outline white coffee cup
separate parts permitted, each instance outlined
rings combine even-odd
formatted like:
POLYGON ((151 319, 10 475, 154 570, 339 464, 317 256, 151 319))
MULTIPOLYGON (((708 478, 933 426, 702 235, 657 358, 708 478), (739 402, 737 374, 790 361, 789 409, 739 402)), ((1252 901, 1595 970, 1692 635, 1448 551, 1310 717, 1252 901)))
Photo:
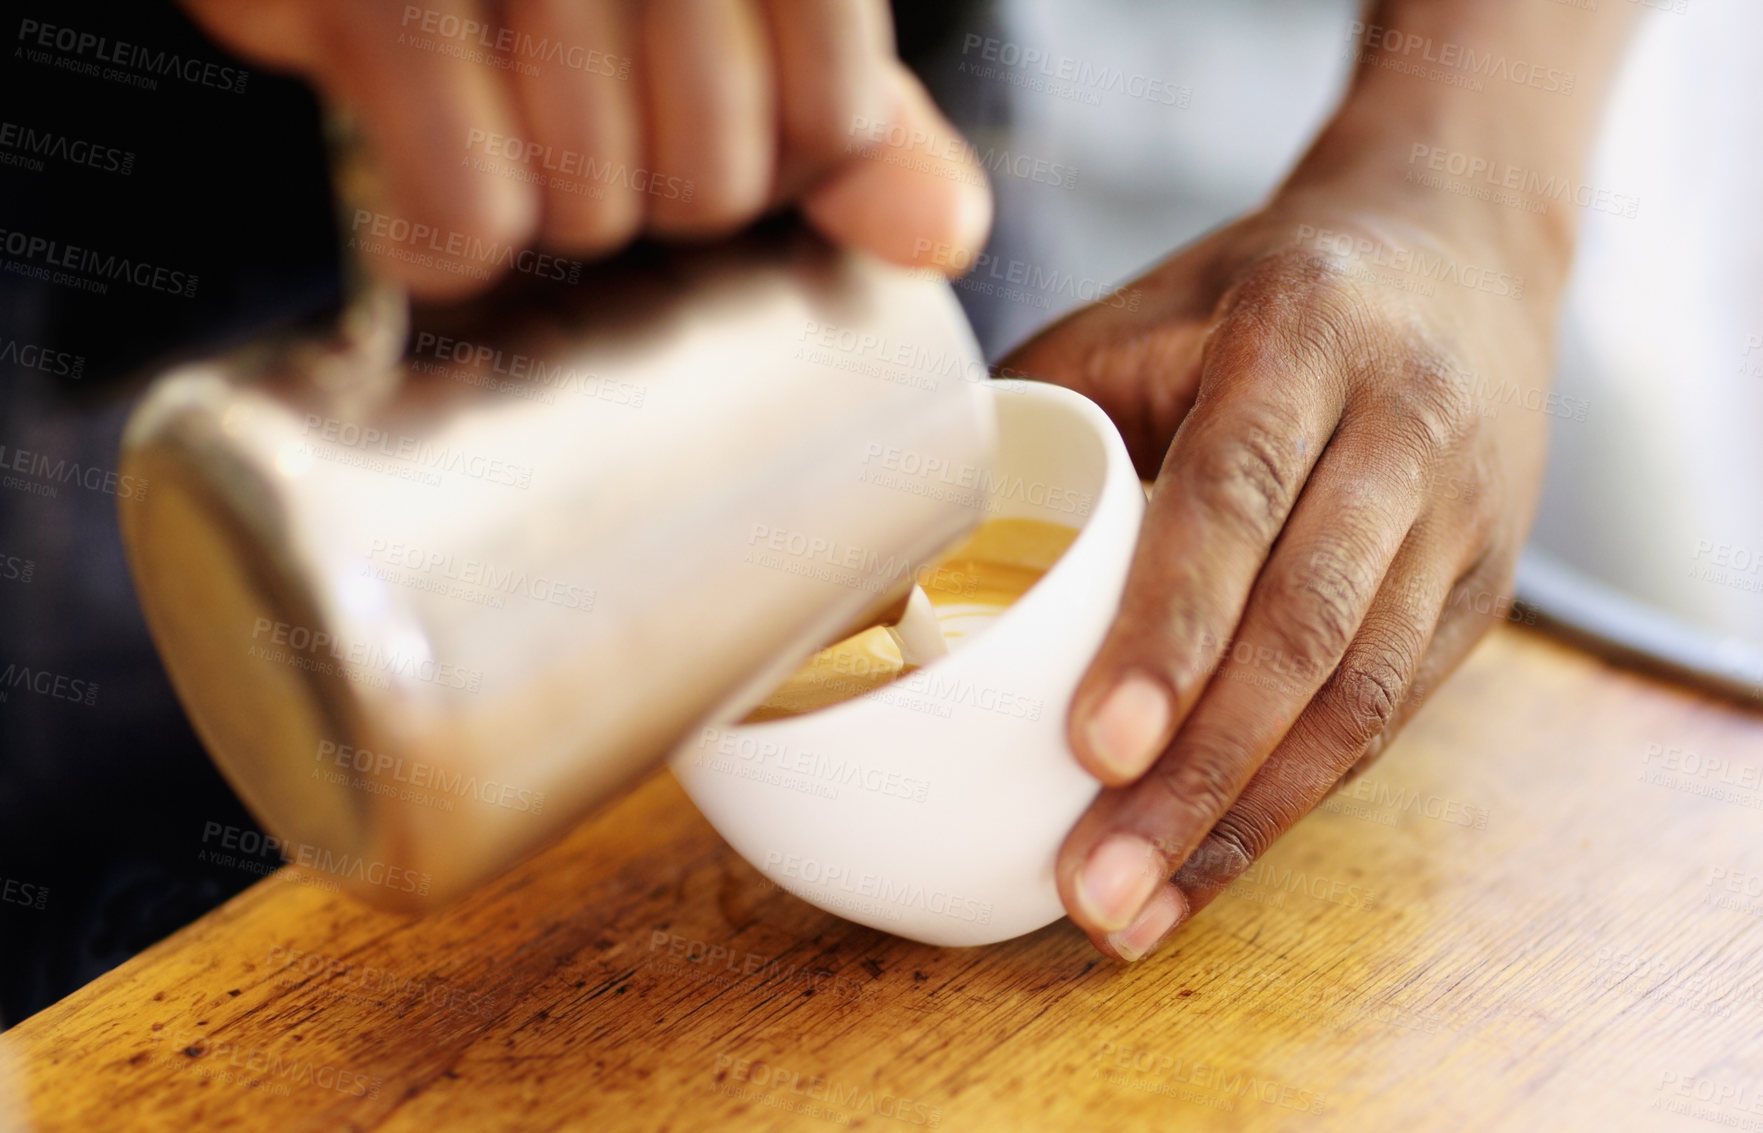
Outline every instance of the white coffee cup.
POLYGON ((672 769, 701 811, 738 852, 779 886, 827 911, 895 934, 942 946, 997 942, 1040 928, 1063 915, 1053 871, 1062 840, 1099 791, 1099 783, 1078 765, 1065 736, 1071 696, 1115 615, 1144 508, 1142 487, 1114 425, 1092 401, 1058 386, 1002 379, 988 384, 997 406, 1000 451, 991 470, 911 469, 909 461, 893 461, 903 491, 969 493, 982 518, 1039 518, 1079 528, 1079 535, 1043 578, 984 630, 943 658, 875 692, 805 715, 748 725, 703 728, 673 754, 672 769))

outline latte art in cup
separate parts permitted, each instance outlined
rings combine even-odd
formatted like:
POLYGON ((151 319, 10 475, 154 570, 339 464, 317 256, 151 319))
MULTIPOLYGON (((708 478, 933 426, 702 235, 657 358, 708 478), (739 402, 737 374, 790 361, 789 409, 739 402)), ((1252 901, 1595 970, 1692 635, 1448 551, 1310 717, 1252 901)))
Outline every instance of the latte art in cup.
MULTIPOLYGON (((1062 524, 1027 518, 989 519, 920 578, 951 652, 957 652, 1033 586, 1069 547, 1079 532, 1062 524)), ((744 719, 745 725, 814 712, 877 690, 914 670, 903 662, 898 646, 886 628, 878 626, 864 630, 813 655, 808 662, 744 719)))

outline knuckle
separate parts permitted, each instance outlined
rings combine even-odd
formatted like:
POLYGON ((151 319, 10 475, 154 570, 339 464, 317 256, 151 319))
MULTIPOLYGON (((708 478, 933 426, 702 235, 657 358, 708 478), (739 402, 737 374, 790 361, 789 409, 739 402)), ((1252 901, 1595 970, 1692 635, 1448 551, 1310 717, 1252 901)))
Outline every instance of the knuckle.
POLYGON ((1503 512, 1503 502, 1507 496, 1500 474, 1489 458, 1479 457, 1468 462, 1468 466, 1458 478, 1463 512, 1467 515, 1470 534, 1479 541, 1485 541, 1495 528, 1503 512))
POLYGON ((544 234, 547 242, 560 250, 576 253, 599 253, 612 251, 633 239, 642 227, 642 215, 639 201, 620 201, 617 194, 608 194, 606 200, 594 201, 558 191, 548 195, 544 234))
POLYGON ((495 246, 512 245, 517 249, 528 243, 539 228, 542 209, 542 193, 531 184, 510 183, 497 186, 494 191, 473 195, 456 203, 457 211, 425 218, 432 226, 446 230, 446 239, 452 239, 454 233, 462 234, 469 246, 476 246, 476 242, 495 246))
POLYGON ((1460 450, 1479 426, 1482 411, 1469 376, 1455 364, 1452 354, 1432 344, 1411 338, 1394 347, 1395 357, 1384 380, 1389 384, 1386 400, 1387 422, 1399 444, 1419 463, 1429 465, 1445 454, 1460 450))
POLYGON ((1444 618, 1474 617, 1490 624, 1502 620, 1523 620, 1524 616, 1517 606, 1514 594, 1514 569, 1509 560, 1511 556, 1489 548, 1475 566, 1450 588, 1444 599, 1440 616, 1444 618))
POLYGON ((1217 667, 1221 645, 1211 628, 1207 610, 1198 599, 1200 592, 1183 571, 1164 571, 1153 566, 1144 577, 1157 581, 1128 587, 1123 594, 1118 615, 1098 654, 1099 663, 1105 662, 1113 672, 1134 667, 1164 678, 1178 703, 1186 703, 1217 667))
POLYGON ((1281 338, 1286 348, 1295 358, 1306 361, 1317 372, 1350 373, 1362 366, 1370 343, 1375 342, 1374 323, 1362 298, 1350 288, 1336 282, 1313 286, 1297 317, 1282 324, 1281 338))
POLYGON ((1236 759, 1235 749, 1223 744, 1209 745, 1196 749, 1190 748, 1186 756, 1158 772, 1154 781, 1176 809, 1178 817, 1191 821, 1201 829, 1209 828, 1226 812, 1240 789, 1238 778, 1232 769, 1236 759))
POLYGON ((1243 278, 1223 300, 1224 328, 1248 332, 1248 339, 1276 344, 1289 356, 1307 360, 1328 360, 1335 363, 1362 356, 1368 330, 1374 325, 1373 307, 1353 284, 1345 267, 1329 258, 1295 250, 1268 256, 1243 278))
POLYGON ((1141 656, 1140 667, 1163 677, 1176 703, 1192 703, 1205 684, 1220 666, 1223 647, 1216 636, 1205 626, 1205 617, 1201 611, 1191 608, 1169 614, 1166 624, 1170 629, 1153 650, 1141 656))
POLYGON ((1452 448, 1473 433, 1481 416, 1479 402, 1468 376, 1460 370, 1449 353, 1432 346, 1411 347, 1407 372, 1418 392, 1424 420, 1434 441, 1442 448, 1452 448))
POLYGON ((1277 583, 1266 607, 1269 635, 1294 680, 1319 683, 1345 652, 1357 627, 1368 587, 1362 573, 1341 562, 1336 569, 1289 573, 1277 583))
POLYGON ((668 229, 699 237, 712 237, 732 234, 758 218, 763 208, 763 197, 749 186, 725 182, 707 185, 700 184, 696 200, 682 212, 670 220, 668 229))
POLYGON ((783 130, 786 144, 798 156, 819 165, 828 164, 846 151, 863 116, 858 94, 845 85, 835 85, 816 98, 785 100, 783 107, 783 130))
POLYGON ((1375 537, 1371 529, 1375 521, 1372 517, 1341 515, 1317 541, 1299 569, 1290 572, 1300 595, 1307 595, 1348 604, 1364 602, 1369 598, 1372 580, 1368 563, 1373 556, 1375 537))
POLYGON ((1446 588, 1439 576, 1423 571, 1392 572, 1392 577, 1386 578, 1379 590, 1378 600, 1392 615, 1414 622, 1435 621, 1446 598, 1446 588))
POLYGON ((1339 776, 1336 770, 1311 758, 1295 759, 1277 751, 1256 775, 1256 785, 1268 792, 1301 799, 1319 798, 1334 786, 1339 776))
POLYGON ((1399 656, 1387 649, 1372 649, 1345 661, 1332 679, 1327 692, 1345 738, 1357 757, 1361 747, 1385 731, 1395 719, 1403 700, 1407 684, 1407 666, 1399 656))
POLYGON ((1257 540, 1270 541, 1283 522, 1297 488, 1300 471, 1279 432, 1264 423, 1252 422, 1234 427, 1232 435, 1208 444, 1197 462, 1193 489, 1200 506, 1210 515, 1257 540))
POLYGON ((1180 888, 1207 890, 1222 888, 1243 874, 1278 835, 1273 823, 1239 808, 1224 816, 1176 872, 1172 881, 1180 888))

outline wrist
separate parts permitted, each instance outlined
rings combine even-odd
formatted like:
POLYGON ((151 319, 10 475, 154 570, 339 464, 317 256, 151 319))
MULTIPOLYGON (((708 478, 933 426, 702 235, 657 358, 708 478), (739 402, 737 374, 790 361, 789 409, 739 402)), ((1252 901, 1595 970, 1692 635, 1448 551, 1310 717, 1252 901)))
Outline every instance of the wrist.
POLYGON ((1280 191, 1286 196, 1351 203, 1363 213, 1436 234, 1440 239, 1511 261, 1511 269, 1535 277, 1540 293, 1559 289, 1571 264, 1582 198, 1617 212, 1624 202, 1586 187, 1583 175, 1603 102, 1636 16, 1631 3, 1584 10, 1518 0, 1380 0, 1347 29, 1342 46, 1356 62, 1354 77, 1344 102, 1280 191))
POLYGON ((1524 156, 1528 151, 1548 149, 1545 131, 1516 144, 1509 128, 1451 100, 1421 101, 1382 89, 1381 83, 1361 83, 1279 190, 1281 200, 1313 206, 1322 202, 1394 225, 1422 231, 1495 263, 1489 265, 1531 281, 1533 294, 1552 297, 1564 286, 1576 244, 1579 211, 1571 197, 1536 189, 1580 183, 1578 168, 1557 171, 1524 156))

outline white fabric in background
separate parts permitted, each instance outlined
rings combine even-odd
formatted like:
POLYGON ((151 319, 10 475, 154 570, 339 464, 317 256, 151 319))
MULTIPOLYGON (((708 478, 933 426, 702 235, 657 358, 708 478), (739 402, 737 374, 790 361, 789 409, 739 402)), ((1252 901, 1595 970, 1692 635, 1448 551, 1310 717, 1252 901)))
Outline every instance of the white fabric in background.
MULTIPOLYGON (((1555 420, 1551 468, 1534 541, 1572 566, 1707 629, 1763 643, 1763 348, 1745 348, 1763 329, 1763 81, 1755 50, 1763 38, 1763 4, 1753 0, 1685 0, 1685 11, 1648 10, 1623 69, 1587 185, 1640 200, 1635 219, 1584 208, 1580 256, 1564 312, 1558 391, 1587 404, 1587 421, 1555 420), (1722 544, 1755 572, 1727 568, 1727 582, 1706 579, 1722 544)), ((1186 109, 1114 93, 1092 103, 1003 83, 1009 126, 977 132, 976 142, 1076 168, 1074 189, 994 175, 1001 213, 993 255, 1103 286, 1122 283, 1195 236, 1253 206, 1277 184, 1334 104, 1347 73, 1348 26, 1359 12, 1354 0, 1003 0, 991 33, 1006 42, 1185 86, 1192 92, 1186 109)), ((989 356, 995 356, 1079 303, 1068 297, 1049 305, 968 293, 989 356)), ((945 78, 950 90, 999 81, 956 71, 945 78)))

